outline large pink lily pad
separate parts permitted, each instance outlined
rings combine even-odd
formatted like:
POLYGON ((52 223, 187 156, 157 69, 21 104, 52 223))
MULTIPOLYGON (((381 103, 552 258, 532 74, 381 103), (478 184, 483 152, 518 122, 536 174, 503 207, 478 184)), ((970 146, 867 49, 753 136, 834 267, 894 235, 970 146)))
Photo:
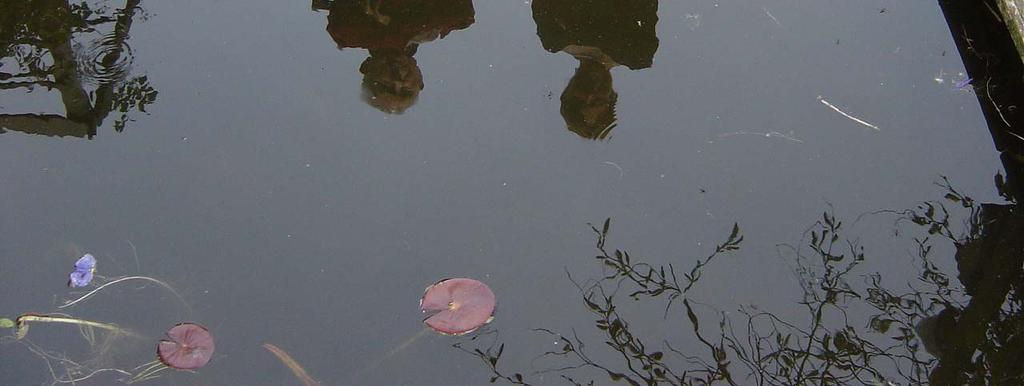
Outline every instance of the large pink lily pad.
POLYGON ((451 335, 462 335, 472 332, 492 320, 496 302, 495 295, 487 285, 479 281, 466 278, 454 278, 440 281, 427 288, 420 302, 420 308, 423 313, 434 313, 423 321, 426 325, 441 333, 451 335))
POLYGON ((168 338, 159 341, 157 348, 158 357, 163 364, 176 369, 191 370, 200 368, 207 364, 211 358, 215 348, 212 336, 206 328, 194 323, 180 323, 169 330, 166 334, 168 338))

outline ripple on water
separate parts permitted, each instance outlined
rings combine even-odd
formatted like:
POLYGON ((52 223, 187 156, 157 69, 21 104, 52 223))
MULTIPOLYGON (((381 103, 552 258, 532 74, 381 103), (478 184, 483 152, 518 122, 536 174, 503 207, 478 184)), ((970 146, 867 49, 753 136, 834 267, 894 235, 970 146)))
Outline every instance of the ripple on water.
POLYGON ((76 52, 76 61, 82 81, 89 84, 100 85, 117 83, 125 79, 130 71, 133 60, 133 54, 131 48, 124 39, 119 40, 112 35, 107 35, 92 42, 76 52))

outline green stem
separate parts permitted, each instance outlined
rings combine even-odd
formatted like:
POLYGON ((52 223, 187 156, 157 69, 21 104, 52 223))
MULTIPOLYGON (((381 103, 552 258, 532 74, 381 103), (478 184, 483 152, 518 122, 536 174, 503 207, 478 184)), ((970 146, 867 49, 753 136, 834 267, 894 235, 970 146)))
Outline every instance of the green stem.
POLYGON ((19 340, 23 338, 27 335, 29 322, 63 323, 96 328, 107 330, 119 334, 123 334, 140 338, 144 338, 140 335, 111 324, 98 322, 74 318, 69 316, 58 316, 31 314, 25 314, 16 319, 17 330, 16 335, 19 340))

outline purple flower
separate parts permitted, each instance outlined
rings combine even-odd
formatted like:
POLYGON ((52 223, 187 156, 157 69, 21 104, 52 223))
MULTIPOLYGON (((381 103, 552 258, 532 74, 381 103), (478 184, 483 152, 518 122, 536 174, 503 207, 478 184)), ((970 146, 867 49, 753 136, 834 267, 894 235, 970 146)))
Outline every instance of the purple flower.
POLYGON ((958 91, 959 90, 963 89, 970 85, 973 80, 972 78, 966 78, 955 83, 955 87, 958 91))
POLYGON ((96 264, 96 260, 92 255, 87 253, 76 261, 73 271, 69 275, 68 287, 83 287, 88 285, 93 278, 96 264))

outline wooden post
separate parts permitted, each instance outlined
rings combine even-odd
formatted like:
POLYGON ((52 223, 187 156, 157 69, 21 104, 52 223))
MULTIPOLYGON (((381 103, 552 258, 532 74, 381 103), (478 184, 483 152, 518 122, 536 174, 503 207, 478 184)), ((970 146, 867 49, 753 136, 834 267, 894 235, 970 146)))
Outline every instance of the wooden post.
POLYGON ((998 11, 1002 3, 1013 3, 1013 9, 1024 10, 1016 6, 1024 0, 938 0, 940 6, 971 82, 972 86, 1007 175, 1000 189, 1006 195, 1012 196, 1019 202, 1024 200, 1024 65, 1018 49, 1023 45, 1015 45, 1008 26, 1013 25, 1017 28, 1024 28, 1020 22, 1011 22, 998 11))
POLYGON ((1018 52, 1019 57, 1024 61, 1024 0, 997 0, 1000 14, 1014 42, 1018 52))

